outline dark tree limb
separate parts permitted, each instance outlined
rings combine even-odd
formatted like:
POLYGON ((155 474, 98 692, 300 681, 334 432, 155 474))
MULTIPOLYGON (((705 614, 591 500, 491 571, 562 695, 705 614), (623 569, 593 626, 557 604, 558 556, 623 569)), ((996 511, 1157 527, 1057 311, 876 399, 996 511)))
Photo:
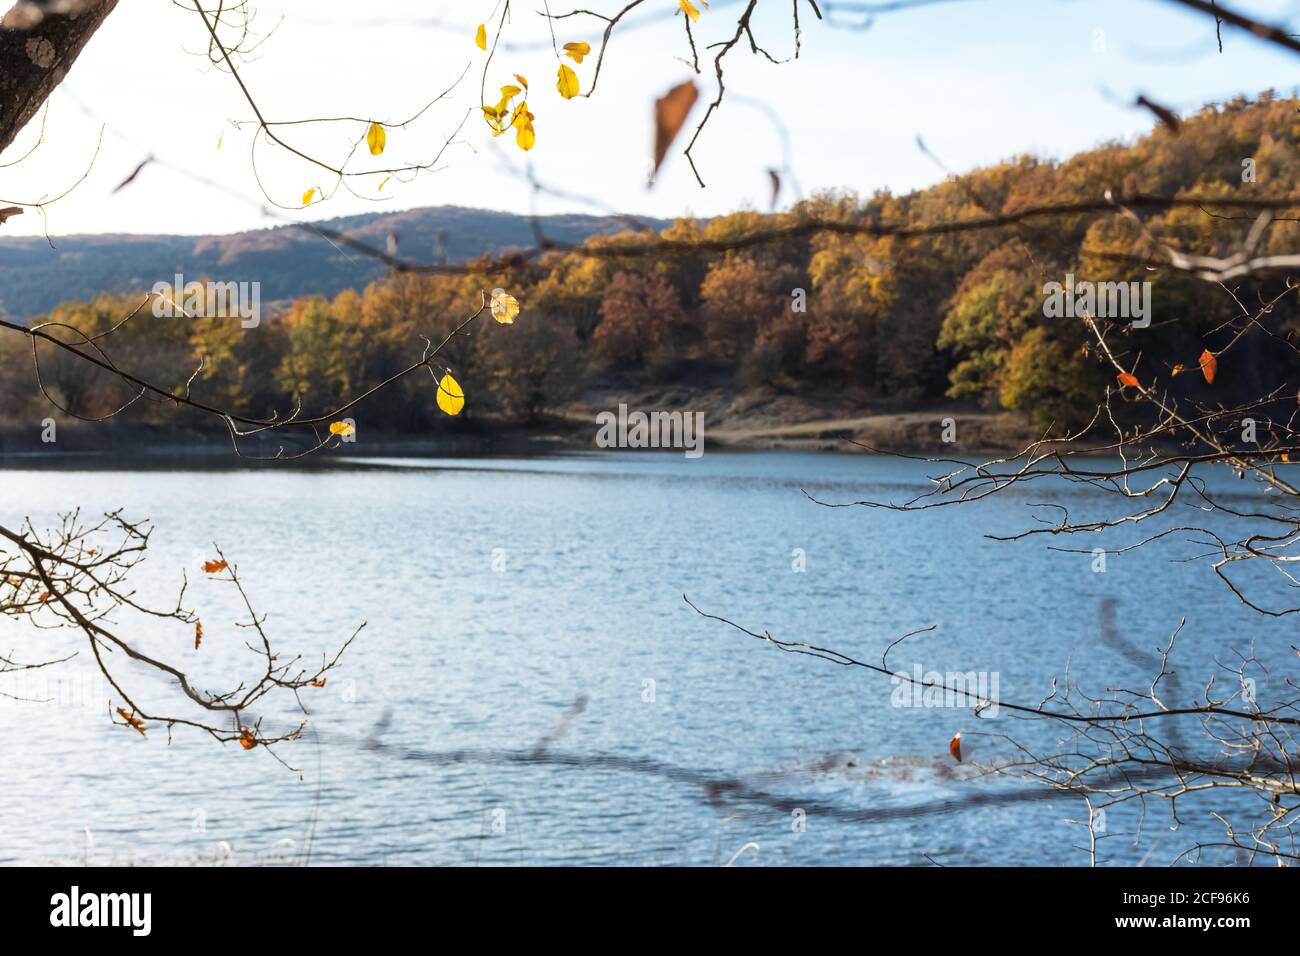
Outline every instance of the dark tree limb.
POLYGON ((54 5, 19 2, 11 8, 0 25, 0 151, 6 149, 24 126, 28 123, 63 79, 87 42, 117 5, 117 0, 82 0, 76 3, 54 5))

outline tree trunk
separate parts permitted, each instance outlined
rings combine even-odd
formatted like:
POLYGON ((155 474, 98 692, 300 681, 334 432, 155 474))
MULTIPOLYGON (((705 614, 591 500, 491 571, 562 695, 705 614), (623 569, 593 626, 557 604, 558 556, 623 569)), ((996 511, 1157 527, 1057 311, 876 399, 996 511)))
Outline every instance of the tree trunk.
POLYGON ((16 4, 6 15, 0 27, 0 153, 9 146, 18 133, 39 110, 53 90, 63 79, 86 43, 116 6, 119 0, 76 0, 56 5, 34 3, 29 1, 16 4), (65 9, 70 12, 43 12, 46 6, 51 10, 65 9))

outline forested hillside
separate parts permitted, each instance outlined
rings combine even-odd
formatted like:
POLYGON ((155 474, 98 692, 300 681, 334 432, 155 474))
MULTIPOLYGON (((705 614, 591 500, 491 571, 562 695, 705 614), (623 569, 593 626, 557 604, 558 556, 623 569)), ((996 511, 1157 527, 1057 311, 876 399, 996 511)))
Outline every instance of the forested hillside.
MULTIPOLYGON (((1133 219, 1108 211, 1030 218, 1007 227, 907 238, 836 234, 824 230, 720 253, 619 254, 647 234, 592 238, 580 249, 528 259, 484 259, 459 275, 400 274, 375 281, 362 290, 301 297, 249 330, 228 319, 158 319, 144 314, 118 333, 113 359, 125 368, 167 369, 179 385, 202 360, 192 394, 253 415, 268 414, 287 393, 322 408, 365 389, 418 356, 424 335, 438 340, 478 306, 481 288, 507 287, 524 306, 513 327, 488 326, 448 347, 447 359, 473 400, 471 414, 527 421, 566 404, 585 386, 726 382, 737 389, 761 386, 792 394, 817 388, 900 403, 957 398, 1030 413, 1036 425, 1061 427, 1085 416, 1116 376, 1093 355, 1082 321, 1046 315, 1044 286, 1072 275, 1081 281, 1150 281, 1150 328, 1131 331, 1136 376, 1197 396, 1207 385, 1198 374, 1172 379, 1174 355, 1192 367, 1220 324, 1285 288, 1258 278, 1227 287, 1145 267, 1163 242, 1184 251, 1226 255, 1242 241, 1255 215, 1215 209, 1214 198, 1279 197, 1300 193, 1300 115, 1295 102, 1264 94, 1256 102, 1234 101, 1187 118, 1177 131, 1162 125, 1133 145, 1104 145, 1060 163, 1021 156, 909 195, 822 195, 780 214, 738 213, 707 222, 677 221, 657 235, 672 239, 724 239, 816 218, 914 227, 1013 212, 1040 205, 1096 202, 1105 194, 1194 196, 1208 200, 1201 206, 1138 210, 1150 239, 1133 219)), ((1298 310, 1288 295, 1262 319, 1279 346, 1239 351, 1220 370, 1215 396, 1226 402, 1265 383, 1287 382, 1300 364, 1290 342, 1298 310)), ((357 414, 387 430, 418 430, 441 421, 429 382, 412 378, 368 401, 357 414)), ((122 401, 122 384, 98 383, 52 354, 42 362, 47 388, 81 415, 100 416, 122 401)), ((137 305, 145 289, 58 307, 49 317, 89 334, 106 330, 137 305)), ((1294 213, 1283 213, 1262 238, 1260 253, 1293 248, 1298 237, 1294 213)), ((24 391, 3 396, 7 415, 38 416, 40 399, 24 391)), ((6 367, 32 361, 26 343, 14 342, 0 358, 6 367)), ((22 382, 25 376, 13 368, 1 381, 22 382)), ((173 416, 145 406, 139 416, 173 416)))

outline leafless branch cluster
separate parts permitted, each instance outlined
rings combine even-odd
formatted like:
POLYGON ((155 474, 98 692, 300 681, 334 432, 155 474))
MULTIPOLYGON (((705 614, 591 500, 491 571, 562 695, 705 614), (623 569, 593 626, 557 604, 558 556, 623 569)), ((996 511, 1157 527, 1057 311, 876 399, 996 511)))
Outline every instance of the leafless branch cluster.
MULTIPOLYGON (((1054 792, 1083 799, 1089 811, 1087 852, 1095 865, 1100 841, 1114 835, 1097 824, 1097 812, 1136 803, 1140 808, 1139 836, 1150 804, 1164 805, 1176 826, 1181 825, 1180 808, 1207 796, 1215 798, 1208 811, 1225 827, 1224 843, 1196 842, 1169 861, 1196 860, 1208 849, 1242 850, 1246 862, 1269 859, 1282 864, 1300 858, 1296 830, 1300 806, 1296 733, 1300 726, 1300 668, 1270 669, 1253 652, 1234 652, 1235 659, 1207 676, 1198 695, 1187 695, 1172 663, 1181 621, 1159 651, 1149 685, 1139 688, 1114 687, 1092 694, 1066 669, 1040 701, 988 700, 940 676, 918 678, 890 664, 889 656, 907 641, 934 630, 933 626, 912 631, 888 643, 878 665, 825 646, 778 638, 705 611, 683 597, 695 612, 790 654, 808 656, 846 668, 862 669, 928 691, 939 691, 967 702, 976 718, 995 708, 1026 727, 1026 735, 1000 729, 979 734, 1006 744, 1007 754, 979 764, 981 774, 1037 783, 1054 792), (1224 805, 1224 793, 1233 793, 1245 824, 1233 824, 1224 805), (1271 698, 1261 699, 1263 686, 1271 698)), ((1120 636, 1112 621, 1103 623, 1103 639, 1143 665, 1147 657, 1120 636)), ((1006 797, 1020 800, 1025 794, 1012 790, 1006 797)))
POLYGON ((1069 434, 1038 438, 1016 455, 981 461, 952 458, 920 459, 947 469, 930 476, 930 488, 901 501, 862 501, 822 504, 913 511, 972 504, 994 496, 1036 488, 1042 500, 1068 486, 1087 488, 1102 515, 1079 517, 1067 505, 1046 501, 1034 503, 1054 517, 1039 517, 1039 525, 1010 535, 988 535, 998 540, 1019 540, 1034 536, 1069 537, 1132 529, 1139 537, 1110 553, 1122 554, 1177 535, 1203 548, 1196 557, 1211 560, 1213 570, 1244 604, 1262 614, 1279 617, 1300 612, 1300 603, 1272 609, 1249 597, 1229 575, 1247 561, 1265 564, 1282 575, 1286 590, 1300 586, 1290 569, 1300 557, 1300 492, 1288 473, 1293 456, 1300 460, 1297 401, 1280 384, 1246 401, 1228 405, 1179 397, 1173 386, 1177 374, 1213 375, 1220 362, 1242 348, 1249 336, 1266 337, 1274 347, 1297 348, 1290 340, 1267 329, 1260 320, 1285 296, 1296 294, 1290 282, 1253 312, 1243 311, 1219 330, 1226 343, 1201 355, 1199 372, 1168 361, 1158 375, 1160 363, 1134 349, 1134 329, 1083 316, 1101 361, 1116 372, 1117 387, 1108 388, 1091 421, 1069 434), (1246 509, 1195 469, 1215 465, 1239 479, 1252 478, 1259 502, 1246 509), (1145 524, 1173 516, 1174 522, 1146 533, 1145 524), (1102 509, 1107 498, 1118 503, 1118 509, 1102 509))
MULTIPOLYGON (((80 632, 100 671, 119 699, 108 703, 110 718, 145 735, 153 725, 163 725, 170 737, 173 727, 198 728, 222 742, 238 741, 245 750, 296 739, 303 724, 280 731, 264 730, 262 719, 253 715, 275 697, 287 696, 306 717, 299 694, 306 688, 322 686, 364 624, 342 643, 334 654, 309 665, 300 656, 283 657, 273 646, 264 615, 256 611, 236 566, 218 549, 202 570, 209 578, 233 587, 248 617, 234 625, 251 635, 244 645, 254 659, 254 674, 228 690, 214 691, 203 688, 192 675, 159 655, 143 650, 144 643, 130 634, 147 619, 155 619, 200 651, 204 626, 195 611, 186 606, 187 577, 183 572, 175 603, 161 608, 141 601, 132 583, 132 574, 145 560, 153 529, 146 523, 131 522, 118 511, 90 521, 72 511, 54 528, 43 532, 29 522, 16 530, 0 526, 0 616, 22 621, 37 630, 74 629, 80 632), (154 705, 139 688, 146 673, 178 688, 191 709, 189 714, 170 712, 175 703, 154 705), (121 622, 124 616, 135 621, 134 625, 121 622)), ((0 659, 0 671, 46 666, 59 660, 17 664, 8 656, 0 659)))
MULTIPOLYGON (((383 130, 410 127, 453 92, 469 70, 468 62, 453 82, 409 116, 396 118, 337 115, 276 120, 267 118, 237 66, 235 60, 245 58, 260 46, 271 34, 256 35, 252 27, 253 15, 246 0, 217 0, 216 4, 206 5, 200 0, 190 0, 189 6, 201 20, 208 38, 207 56, 214 66, 227 72, 235 82, 256 119, 235 122, 236 127, 254 125, 256 130, 249 149, 254 176, 267 202, 280 209, 299 209, 329 197, 342 187, 358 198, 374 200, 376 196, 360 194, 350 184, 357 177, 379 181, 379 188, 392 177, 407 182, 422 172, 436 169, 471 113, 465 112, 451 133, 426 161, 393 165, 385 163, 365 169, 352 169, 353 160, 367 143, 368 133, 377 126, 383 130), (301 203, 289 204, 274 199, 258 172, 257 147, 262 138, 319 170, 331 175, 334 182, 317 196, 314 188, 301 203), (329 125, 340 124, 355 127, 358 132, 342 160, 325 160, 297 145, 289 138, 291 129, 329 125)), ((178 0, 172 0, 178 6, 187 6, 178 0)))

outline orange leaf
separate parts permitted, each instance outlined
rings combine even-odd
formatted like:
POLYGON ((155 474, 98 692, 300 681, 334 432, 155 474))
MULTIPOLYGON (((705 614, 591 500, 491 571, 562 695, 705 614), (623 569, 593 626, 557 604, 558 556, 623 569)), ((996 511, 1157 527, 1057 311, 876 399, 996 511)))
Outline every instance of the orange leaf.
POLYGON ((242 728, 240 734, 239 741, 242 748, 246 750, 252 750, 257 744, 254 733, 249 728, 242 728))
POLYGON ((956 759, 958 763, 962 762, 960 732, 958 732, 949 743, 949 749, 950 755, 956 759))
POLYGON ((212 560, 210 561, 205 561, 203 565, 203 570, 209 574, 216 574, 228 569, 228 563, 224 560, 212 560))
POLYGON ((655 102, 655 144, 654 171, 657 172, 664 159, 671 144, 681 129, 698 97, 698 90, 694 83, 689 80, 671 89, 655 102))
POLYGON ((1171 376, 1176 376, 1186 370, 1183 364, 1179 363, 1174 366, 1171 371, 1171 376))
POLYGON ((1118 374, 1117 379, 1119 383, 1122 387, 1139 387, 1139 381, 1132 373, 1123 372, 1118 374))
POLYGON ((1213 384, 1217 371, 1217 360, 1215 356, 1212 352, 1205 350, 1200 357, 1200 367, 1208 384, 1213 384))
POLYGON ((195 621, 195 641, 194 645, 196 651, 199 649, 203 635, 203 630, 201 621, 195 621))
POLYGON ((147 733, 143 721, 132 713, 128 713, 124 708, 118 707, 117 712, 129 726, 136 730, 143 736, 147 737, 147 733))
POLYGON ((47 603, 51 598, 51 593, 48 591, 43 591, 39 597, 38 602, 42 604, 47 603))
POLYGON ((311 686, 319 688, 326 686, 327 678, 323 677, 318 679, 311 682, 311 686))

